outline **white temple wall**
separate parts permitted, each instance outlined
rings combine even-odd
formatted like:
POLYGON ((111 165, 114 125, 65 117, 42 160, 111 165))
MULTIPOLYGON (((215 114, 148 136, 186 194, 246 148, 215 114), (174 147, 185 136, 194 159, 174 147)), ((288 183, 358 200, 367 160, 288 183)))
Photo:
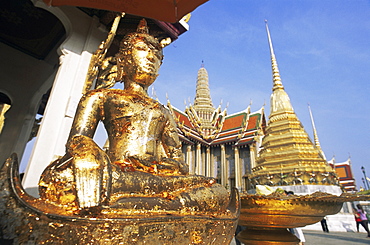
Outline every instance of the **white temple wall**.
MULTIPOLYGON (((81 96, 91 56, 98 46, 106 37, 107 31, 101 27, 97 19, 90 17, 76 8, 67 6, 58 8, 45 8, 59 18, 63 24, 66 30, 67 36, 66 40, 59 46, 60 62, 59 67, 53 85, 50 96, 32 153, 24 177, 23 184, 26 190, 31 194, 37 196, 38 193, 37 188, 39 177, 47 165, 58 157, 64 155, 65 151, 65 146, 78 102, 81 96)), ((44 6, 43 3, 37 2, 37 5, 44 6)))

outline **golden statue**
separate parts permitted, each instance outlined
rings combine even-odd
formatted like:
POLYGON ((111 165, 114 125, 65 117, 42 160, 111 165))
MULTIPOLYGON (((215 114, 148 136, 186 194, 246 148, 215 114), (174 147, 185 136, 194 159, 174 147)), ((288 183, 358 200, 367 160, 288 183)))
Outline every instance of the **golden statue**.
POLYGON ((214 179, 201 176, 188 175, 188 166, 183 162, 181 148, 176 126, 170 112, 162 105, 148 96, 147 89, 156 79, 163 57, 161 45, 155 38, 149 35, 145 20, 142 20, 136 32, 128 35, 122 40, 119 52, 115 57, 117 65, 117 80, 124 82, 124 89, 98 89, 88 92, 80 101, 66 147, 67 154, 47 167, 40 180, 40 196, 45 199, 52 200, 59 204, 86 211, 101 209, 105 207, 147 209, 218 211, 225 211, 229 201, 229 195, 226 189, 217 183, 214 179), (100 121, 102 121, 108 134, 109 148, 106 152, 99 148, 92 139, 100 121))
POLYGON ((146 21, 142 19, 136 32, 127 35, 121 42, 119 53, 114 57, 108 57, 99 64, 100 73, 96 73, 97 77, 110 80, 97 81, 98 87, 111 87, 112 76, 124 84, 124 89, 112 89, 102 88, 88 91, 80 101, 66 146, 66 154, 52 163, 44 170, 39 183, 40 199, 27 194, 20 183, 16 154, 12 155, 0 170, 0 195, 4 199, 0 204, 0 210, 3 214, 0 218, 0 238, 13 239, 15 245, 31 240, 38 244, 216 244, 228 244, 233 238, 240 209, 238 192, 234 190, 230 193, 213 178, 188 174, 188 167, 183 160, 176 126, 170 113, 163 105, 147 96, 147 89, 156 80, 163 56, 161 43, 148 33, 146 21), (105 152, 92 140, 99 121, 103 123, 108 134, 109 148, 105 152))

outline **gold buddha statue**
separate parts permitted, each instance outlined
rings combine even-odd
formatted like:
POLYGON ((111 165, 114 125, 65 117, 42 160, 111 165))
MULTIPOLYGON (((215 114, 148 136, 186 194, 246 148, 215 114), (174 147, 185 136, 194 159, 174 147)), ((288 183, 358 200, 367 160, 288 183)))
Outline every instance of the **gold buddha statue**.
POLYGON ((156 79, 163 58, 162 49, 159 41, 149 34, 145 20, 141 20, 136 32, 127 35, 121 42, 119 53, 115 57, 117 76, 116 81, 124 82, 124 89, 95 89, 85 94, 80 100, 66 147, 66 155, 52 163, 44 170, 39 183, 40 195, 42 199, 47 199, 57 205, 70 208, 74 210, 90 212, 107 208, 114 208, 143 210, 159 210, 217 212, 222 212, 226 210, 229 203, 229 195, 226 189, 217 183, 213 178, 188 174, 188 165, 182 160, 181 144, 179 140, 175 123, 169 111, 161 104, 148 96, 147 89, 156 79), (103 122, 108 135, 109 148, 106 153, 92 140, 99 122, 103 122))

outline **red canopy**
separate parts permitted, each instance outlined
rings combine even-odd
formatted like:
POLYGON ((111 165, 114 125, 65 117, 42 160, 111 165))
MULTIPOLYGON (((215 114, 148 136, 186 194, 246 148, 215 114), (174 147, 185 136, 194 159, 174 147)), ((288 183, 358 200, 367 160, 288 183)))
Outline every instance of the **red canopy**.
POLYGON ((120 12, 124 12, 128 14, 136 15, 153 19, 174 23, 179 21, 182 17, 191 12, 195 9, 200 5, 208 1, 209 0, 43 0, 47 5, 52 6, 59 6, 66 5, 99 9, 120 12))

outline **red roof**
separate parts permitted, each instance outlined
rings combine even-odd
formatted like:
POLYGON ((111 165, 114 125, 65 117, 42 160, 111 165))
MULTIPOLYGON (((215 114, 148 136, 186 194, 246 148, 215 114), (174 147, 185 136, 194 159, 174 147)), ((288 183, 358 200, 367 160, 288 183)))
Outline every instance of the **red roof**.
POLYGON ((255 129, 257 126, 258 119, 260 118, 259 115, 253 115, 249 117, 248 122, 247 130, 255 129))
POLYGON ((178 121, 180 123, 185 123, 183 124, 189 127, 192 127, 192 125, 188 117, 182 113, 178 111, 175 109, 173 109, 175 116, 175 117, 178 121))
POLYGON ((352 173, 350 167, 350 165, 342 165, 340 166, 335 166, 335 170, 341 182, 341 180, 352 180, 353 178, 352 173))
MULTIPOLYGON (((229 143, 241 146, 249 144, 254 142, 258 127, 259 127, 261 118, 263 118, 261 115, 261 111, 250 114, 248 112, 244 111, 234 114, 225 117, 224 121, 222 124, 222 129, 218 133, 214 133, 215 138, 204 139, 201 135, 191 122, 187 114, 177 109, 172 107, 172 110, 176 119, 178 126, 180 139, 185 143, 198 142, 203 144, 212 145, 226 144, 229 143)), ((219 120, 221 119, 221 115, 219 115, 219 120)))
POLYGON ((246 116, 245 112, 234 116, 228 117, 227 116, 223 124, 222 131, 224 131, 237 128, 242 126, 245 120, 246 116))

